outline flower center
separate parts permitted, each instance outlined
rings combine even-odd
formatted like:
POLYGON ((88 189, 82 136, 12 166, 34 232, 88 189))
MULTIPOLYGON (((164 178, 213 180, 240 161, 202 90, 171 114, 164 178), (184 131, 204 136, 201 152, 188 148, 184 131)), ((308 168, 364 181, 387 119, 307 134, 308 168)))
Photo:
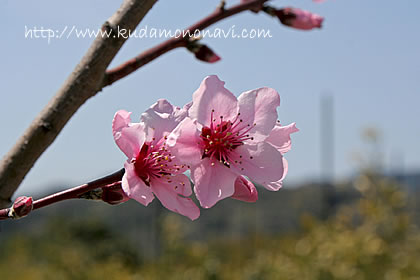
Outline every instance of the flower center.
POLYGON ((166 143, 163 141, 159 141, 155 146, 149 142, 145 142, 136 158, 131 161, 134 163, 135 171, 138 177, 142 179, 144 183, 148 186, 150 186, 150 181, 157 178, 163 178, 167 179, 168 183, 171 183, 171 176, 182 168, 184 168, 184 165, 179 165, 174 163, 173 160, 174 156, 166 149, 166 143))
POLYGON ((243 120, 239 118, 240 114, 239 112, 233 121, 227 121, 223 120, 223 116, 220 116, 220 120, 218 124, 216 124, 217 121, 214 117, 214 110, 212 110, 211 117, 211 122, 209 127, 207 126, 203 127, 201 135, 203 152, 202 157, 203 158, 209 157, 217 160, 224 164, 225 166, 230 167, 229 156, 238 147, 244 144, 244 140, 253 140, 253 137, 250 137, 247 133, 256 125, 243 124, 243 120))

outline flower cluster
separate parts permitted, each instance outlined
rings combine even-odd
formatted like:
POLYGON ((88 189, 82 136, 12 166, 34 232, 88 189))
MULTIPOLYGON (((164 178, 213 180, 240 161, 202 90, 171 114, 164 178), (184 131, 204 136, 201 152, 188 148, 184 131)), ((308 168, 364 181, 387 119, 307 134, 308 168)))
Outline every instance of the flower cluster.
POLYGON ((125 164, 125 173, 121 183, 123 191, 129 197, 147 206, 156 196, 167 209, 188 217, 193 220, 199 217, 200 210, 190 197, 192 193, 190 180, 184 173, 189 169, 194 187, 194 192, 202 208, 210 208, 224 198, 231 198, 254 203, 258 198, 257 190, 251 180, 272 191, 279 191, 288 169, 287 161, 282 155, 291 149, 290 133, 298 131, 294 123, 287 126, 281 126, 277 119, 277 108, 280 104, 280 97, 273 88, 261 88, 245 92, 236 98, 216 76, 207 76, 194 94, 192 102, 181 108, 173 106, 166 100, 159 100, 141 115, 139 124, 131 122, 130 113, 123 110, 116 112, 112 126, 115 141, 128 158, 125 164))

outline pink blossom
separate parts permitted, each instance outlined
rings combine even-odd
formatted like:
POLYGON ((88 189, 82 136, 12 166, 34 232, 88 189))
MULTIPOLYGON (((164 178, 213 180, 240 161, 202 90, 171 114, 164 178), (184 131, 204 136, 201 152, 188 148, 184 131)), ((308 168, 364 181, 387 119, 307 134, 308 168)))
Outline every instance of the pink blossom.
POLYGON ((303 10, 296 8, 290 7, 285 8, 281 9, 275 11, 276 15, 283 24, 297 29, 304 30, 310 30, 314 28, 321 28, 324 18, 316 14, 303 10))
POLYGON ((166 144, 167 135, 176 127, 178 123, 184 119, 187 113, 188 105, 182 109, 172 106, 167 100, 160 100, 144 113, 142 114, 140 123, 132 123, 129 112, 122 110, 118 111, 115 115, 112 126, 114 138, 118 146, 124 152, 128 159, 125 163, 125 173, 122 179, 122 188, 128 197, 136 200, 146 206, 153 200, 155 196, 159 199, 163 206, 175 212, 188 217, 192 220, 199 218, 199 209, 189 197, 192 194, 190 182, 187 176, 181 173, 186 172, 187 166, 174 157, 166 144))
MULTIPOLYGON (((173 152, 184 162, 188 163, 191 167, 191 178, 195 185, 194 190, 202 207, 207 208, 211 207, 220 200, 235 195, 235 186, 247 186, 250 193, 254 194, 249 184, 239 176, 243 175, 260 184, 270 190, 277 190, 287 171, 281 150, 266 140, 275 127, 277 118, 277 108, 280 104, 280 97, 274 89, 268 88, 261 88, 242 93, 238 99, 224 87, 224 82, 220 81, 217 76, 210 76, 205 78, 198 89, 193 95, 193 103, 188 111, 189 117, 185 118, 169 136, 168 143, 173 148, 173 152)), ((272 139, 277 146, 284 146, 280 142, 288 138, 273 134, 272 139)))

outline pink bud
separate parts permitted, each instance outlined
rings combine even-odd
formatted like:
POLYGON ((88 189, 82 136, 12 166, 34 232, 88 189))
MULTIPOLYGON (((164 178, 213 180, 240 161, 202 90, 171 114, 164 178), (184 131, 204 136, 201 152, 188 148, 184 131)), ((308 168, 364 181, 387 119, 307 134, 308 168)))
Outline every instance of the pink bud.
POLYGON ((122 183, 118 182, 107 186, 102 188, 102 195, 101 199, 105 202, 106 202, 112 205, 119 204, 125 202, 129 200, 129 198, 122 189, 121 184, 122 183))
POLYGON ((298 29, 303 30, 310 30, 314 28, 321 28, 324 18, 316 14, 303 10, 290 7, 285 8, 281 9, 275 11, 276 16, 278 17, 282 24, 298 29))
POLYGON ((234 189, 235 187, 234 193, 231 197, 231 198, 247 202, 256 202, 258 199, 258 193, 256 188, 253 183, 242 176, 238 176, 236 180, 235 179, 234 189))
POLYGON ((13 204, 13 205, 10 212, 9 211, 9 216, 13 217, 14 218, 20 218, 24 217, 30 213, 32 211, 33 207, 33 202, 32 197, 31 197, 22 196, 17 198, 13 204))
POLYGON ((196 58, 200 60, 205 62, 212 63, 219 61, 221 58, 216 54, 210 48, 205 45, 201 45, 201 44, 196 46, 198 47, 193 50, 194 53, 196 58))

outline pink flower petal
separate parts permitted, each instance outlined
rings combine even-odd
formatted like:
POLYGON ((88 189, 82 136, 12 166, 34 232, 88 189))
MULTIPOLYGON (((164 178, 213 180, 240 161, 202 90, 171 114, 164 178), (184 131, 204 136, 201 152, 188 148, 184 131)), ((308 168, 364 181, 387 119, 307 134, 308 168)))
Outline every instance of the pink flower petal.
POLYGON ((234 193, 231 197, 231 198, 247 202, 256 202, 258 199, 258 193, 256 188, 253 183, 242 176, 238 176, 236 180, 234 185, 235 189, 234 193))
POLYGON ((151 190, 151 188, 146 185, 137 175, 134 168, 134 165, 128 162, 124 164, 125 169, 125 173, 122 179, 122 187, 124 191, 128 197, 137 201, 146 206, 155 198, 151 190))
POLYGON ((179 107, 173 106, 170 102, 165 99, 158 99, 158 101, 149 107, 152 109, 156 112, 158 113, 170 115, 174 114, 174 112, 182 110, 179 107))
POLYGON ((157 139, 161 139, 172 131, 187 115, 187 109, 182 109, 171 104, 167 100, 163 99, 159 99, 156 103, 151 106, 148 110, 141 115, 141 121, 144 122, 147 134, 147 141, 153 142, 153 138, 157 139))
POLYGON ((267 190, 274 191, 278 191, 282 186, 283 181, 288 171, 288 163, 286 159, 284 157, 283 159, 283 166, 284 170, 282 178, 280 180, 273 182, 265 182, 260 185, 264 186, 267 190))
POLYGON ((234 183, 238 175, 228 168, 217 161, 216 162, 212 161, 208 158, 202 160, 201 165, 193 166, 191 169, 191 178, 195 185, 194 190, 197 198, 203 208, 209 208, 215 205, 218 201, 231 196, 234 194, 234 183))
MULTIPOLYGON (((164 207, 174 212, 178 213, 187 217, 193 220, 197 219, 200 215, 200 211, 196 204, 190 198, 179 195, 179 190, 174 188, 174 184, 170 183, 170 184, 162 180, 160 180, 153 183, 151 187, 154 193, 158 198, 164 207)), ((184 179, 178 179, 183 181, 184 179)))
POLYGON ((281 126, 280 124, 276 124, 276 125, 266 140, 266 142, 267 142, 271 144, 275 147, 283 154, 287 152, 291 149, 291 141, 290 134, 300 131, 299 130, 294 123, 291 124, 286 126, 281 126))
POLYGON ((244 125, 256 125, 248 132, 257 141, 263 141, 269 134, 275 125, 278 116, 277 112, 277 108, 280 104, 280 98, 278 93, 273 89, 266 87, 249 91, 243 93, 239 96, 238 101, 240 116, 244 125))
POLYGON ((185 118, 172 132, 168 137, 167 144, 171 149, 172 153, 184 164, 198 164, 200 161, 202 152, 200 148, 197 143, 199 140, 200 131, 198 130, 196 121, 189 118, 185 118))
POLYGON ((224 87, 224 82, 220 81, 216 75, 205 77, 198 89, 193 93, 193 103, 189 111, 189 117, 193 119, 197 119, 198 123, 208 126, 211 121, 212 110, 214 110, 213 117, 219 119, 221 115, 226 120, 231 120, 237 115, 237 99, 233 94, 224 87))
POLYGON ((119 110, 115 115, 112 124, 112 128, 114 139, 119 148, 121 149, 129 159, 136 157, 140 149, 144 142, 144 136, 145 138, 144 130, 141 124, 137 123, 131 123, 130 112, 123 110, 119 110))
POLYGON ((246 176, 258 183, 263 184, 267 182, 279 181, 282 178, 284 171, 282 156, 279 151, 271 145, 265 142, 261 142, 256 145, 248 145, 246 144, 236 148, 234 156, 232 157, 233 163, 231 160, 231 168, 237 170, 238 173, 246 176))
POLYGON ((188 197, 192 195, 192 191, 190 179, 184 174, 178 174, 180 175, 172 176, 171 181, 173 182, 171 183, 174 187, 174 191, 180 195, 188 197))

